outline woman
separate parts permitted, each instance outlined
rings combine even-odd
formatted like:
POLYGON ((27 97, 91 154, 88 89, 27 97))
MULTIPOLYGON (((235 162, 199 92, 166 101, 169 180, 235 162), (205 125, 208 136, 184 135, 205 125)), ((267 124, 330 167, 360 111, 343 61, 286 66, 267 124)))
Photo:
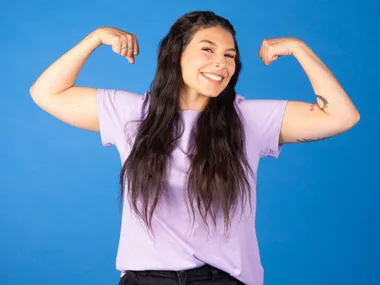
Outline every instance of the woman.
POLYGON ((160 45, 156 74, 149 92, 141 95, 127 91, 73 86, 79 72, 92 52, 101 45, 110 45, 115 53, 127 58, 132 65, 139 51, 136 35, 110 27, 102 27, 93 32, 49 67, 32 86, 30 92, 33 99, 42 109, 66 123, 87 130, 100 132, 103 145, 116 145, 123 165, 120 175, 120 197, 123 203, 122 225, 117 258, 117 268, 121 273, 120 284, 238 284, 263 285, 263 274, 255 230, 256 184, 255 175, 260 157, 277 157, 283 144, 288 143, 316 141, 339 134, 353 127, 359 120, 359 113, 333 75, 304 42, 294 38, 265 39, 258 54, 266 66, 281 56, 294 55, 308 75, 316 96, 316 103, 279 100, 247 100, 236 94, 235 89, 241 67, 239 51, 233 26, 225 19, 210 12, 192 12, 178 19, 160 45))

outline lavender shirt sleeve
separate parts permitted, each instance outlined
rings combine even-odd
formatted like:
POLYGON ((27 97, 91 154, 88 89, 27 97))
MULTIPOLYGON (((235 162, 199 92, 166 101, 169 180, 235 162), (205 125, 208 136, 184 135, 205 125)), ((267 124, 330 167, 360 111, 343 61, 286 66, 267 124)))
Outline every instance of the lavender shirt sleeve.
POLYGON ((123 141, 125 135, 124 132, 126 122, 137 119, 137 114, 142 103, 144 96, 124 90, 102 89, 97 89, 97 95, 98 114, 100 129, 101 140, 103 145, 106 146, 114 145, 123 141))
POLYGON ((261 157, 267 157, 278 158, 283 146, 279 144, 279 138, 284 114, 288 100, 267 100, 263 99, 257 100, 244 100, 244 97, 240 96, 241 100, 239 104, 240 110, 249 129, 254 132, 254 137, 258 142, 261 157))

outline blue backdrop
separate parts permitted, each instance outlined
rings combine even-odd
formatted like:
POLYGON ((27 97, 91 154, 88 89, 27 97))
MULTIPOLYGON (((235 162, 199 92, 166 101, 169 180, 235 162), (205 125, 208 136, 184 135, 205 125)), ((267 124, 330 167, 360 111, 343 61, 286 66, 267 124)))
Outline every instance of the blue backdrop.
POLYGON ((309 80, 294 57, 284 57, 265 67, 257 56, 262 39, 285 36, 297 37, 306 42, 335 74, 361 113, 361 122, 348 132, 321 142, 285 146, 279 160, 265 159, 261 161, 258 174, 258 189, 257 228, 266 285, 379 284, 380 234, 379 186, 377 180, 379 155, 376 147, 379 137, 379 114, 378 73, 374 70, 378 65, 379 30, 378 5, 375 1, 326 0, 204 1, 105 1, 93 0, 37 1, 7 0, 1 3, 1 51, 0 174, 0 285, 33 284, 100 284, 117 284, 120 277, 114 266, 119 238, 120 218, 117 202, 120 163, 116 148, 102 148, 99 134, 80 130, 63 123, 41 110, 30 98, 29 89, 38 76, 52 63, 92 31, 101 26, 113 26, 137 34, 141 52, 134 65, 112 52, 112 48, 104 45, 94 52, 79 75, 77 85, 130 90, 141 93, 147 91, 155 71, 157 44, 180 15, 193 10, 212 10, 228 19, 234 24, 242 54, 243 68, 237 91, 248 99, 259 98, 300 100, 314 102, 315 98, 309 80))

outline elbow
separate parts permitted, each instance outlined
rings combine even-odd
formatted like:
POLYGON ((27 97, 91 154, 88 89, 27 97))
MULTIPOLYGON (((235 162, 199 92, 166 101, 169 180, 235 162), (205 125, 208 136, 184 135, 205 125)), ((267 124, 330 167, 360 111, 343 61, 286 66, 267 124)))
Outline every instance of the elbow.
POLYGON ((360 120, 360 114, 358 111, 355 119, 355 121, 356 119, 355 124, 359 122, 360 120))
POLYGON ((352 122, 351 121, 352 126, 356 125, 360 120, 360 114, 356 109, 356 111, 352 116, 351 120, 352 122))
POLYGON ((30 87, 29 92, 30 95, 34 103, 36 103, 39 107, 41 99, 41 94, 38 93, 40 93, 37 89, 36 91, 36 87, 34 85, 30 87))
POLYGON ((41 94, 44 94, 39 90, 37 89, 35 85, 32 85, 29 90, 29 93, 34 102, 38 103, 37 102, 37 101, 40 97, 41 99, 41 94))
POLYGON ((32 98, 34 97, 36 92, 35 91, 35 87, 36 86, 32 85, 29 90, 29 93, 32 98))
POLYGON ((357 111, 355 112, 345 120, 345 129, 348 130, 355 126, 360 120, 360 113, 357 111))
POLYGON ((360 113, 357 111, 356 111, 347 116, 347 114, 343 117, 335 118, 334 122, 336 130, 340 133, 347 131, 354 127, 360 120, 360 113))

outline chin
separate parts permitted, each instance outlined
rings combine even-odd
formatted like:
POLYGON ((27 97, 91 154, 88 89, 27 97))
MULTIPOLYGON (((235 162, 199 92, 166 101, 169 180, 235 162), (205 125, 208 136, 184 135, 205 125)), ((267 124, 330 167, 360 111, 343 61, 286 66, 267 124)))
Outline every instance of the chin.
POLYGON ((205 90, 201 90, 204 92, 199 93, 206 97, 214 98, 219 96, 223 91, 224 90, 219 91, 205 90))
POLYGON ((220 93, 208 93, 204 94, 205 97, 214 98, 218 97, 220 93))

